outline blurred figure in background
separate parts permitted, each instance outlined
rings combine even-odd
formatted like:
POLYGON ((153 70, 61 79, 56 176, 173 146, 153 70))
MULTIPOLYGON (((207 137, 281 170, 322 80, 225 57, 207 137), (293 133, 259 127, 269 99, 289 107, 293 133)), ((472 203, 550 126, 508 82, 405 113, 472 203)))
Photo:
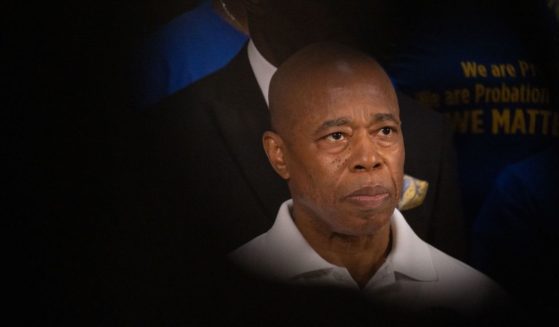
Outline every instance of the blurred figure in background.
POLYGON ((132 73, 134 86, 133 90, 134 106, 138 109, 145 109, 155 104, 168 96, 226 65, 240 50, 248 39, 248 29, 244 7, 241 0, 204 0, 194 9, 182 14, 166 24, 148 38, 136 54, 132 73))
POLYGON ((474 264, 501 283, 529 313, 536 324, 556 322, 556 311, 559 304, 559 290, 556 279, 559 274, 558 254, 559 248, 559 193, 557 189, 559 185, 559 142, 543 152, 506 167, 499 176, 482 209, 474 225, 473 252, 474 264))
POLYGON ((408 22, 408 29, 415 31, 410 37, 398 43, 396 52, 384 65, 398 88, 436 111, 444 113, 453 124, 463 202, 469 204, 465 208, 467 228, 470 228, 498 174, 505 167, 544 150, 559 136, 559 110, 553 104, 557 89, 556 61, 554 57, 553 37, 557 35, 558 25, 545 1, 510 2, 498 0, 486 1, 475 0, 457 3, 444 1, 435 1, 417 12, 418 16, 408 22))

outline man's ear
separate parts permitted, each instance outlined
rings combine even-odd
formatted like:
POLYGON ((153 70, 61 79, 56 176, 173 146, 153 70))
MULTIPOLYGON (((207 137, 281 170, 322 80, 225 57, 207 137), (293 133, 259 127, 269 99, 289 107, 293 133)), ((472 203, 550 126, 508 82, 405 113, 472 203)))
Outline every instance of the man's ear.
POLYGON ((263 135, 262 140, 264 149, 266 153, 270 163, 275 171, 280 175, 283 179, 288 180, 290 176, 286 161, 285 145, 282 139, 279 135, 275 133, 270 131, 266 131, 263 135))

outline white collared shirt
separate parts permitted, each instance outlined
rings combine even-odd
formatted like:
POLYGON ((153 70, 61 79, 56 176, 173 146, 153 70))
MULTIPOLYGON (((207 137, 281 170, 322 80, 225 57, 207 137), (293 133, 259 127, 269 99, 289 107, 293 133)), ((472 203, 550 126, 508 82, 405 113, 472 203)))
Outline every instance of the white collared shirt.
POLYGON ((269 106, 268 94, 270 82, 277 68, 267 61, 260 53, 251 39, 248 44, 247 51, 251 67, 256 79, 259 86, 261 90, 267 105, 269 106))
MULTIPOLYGON (((501 288, 486 276, 467 265, 445 254, 421 240, 413 231, 399 211, 395 210, 391 220, 392 248, 384 263, 368 282, 362 291, 383 303, 396 305, 412 310, 420 310, 432 308, 446 308, 468 316, 477 316, 497 303, 504 302, 505 295, 501 288)), ((359 290, 359 286, 353 279, 346 268, 333 265, 322 258, 307 242, 294 223, 290 213, 292 199, 282 203, 274 224, 270 230, 247 243, 230 254, 230 259, 241 267, 258 275, 274 280, 299 284, 340 286, 359 290)))

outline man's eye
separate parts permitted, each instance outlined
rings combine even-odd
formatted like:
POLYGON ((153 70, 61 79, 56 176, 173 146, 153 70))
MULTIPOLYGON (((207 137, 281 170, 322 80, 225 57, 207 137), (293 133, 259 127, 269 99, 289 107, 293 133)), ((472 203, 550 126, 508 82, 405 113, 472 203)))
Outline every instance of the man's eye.
POLYGON ((389 135, 393 132, 393 128, 389 127, 383 127, 382 129, 381 127, 380 133, 383 133, 381 134, 387 136, 389 135))
POLYGON ((329 134, 326 138, 327 140, 332 141, 340 141, 346 138, 342 132, 335 132, 331 134, 329 134))

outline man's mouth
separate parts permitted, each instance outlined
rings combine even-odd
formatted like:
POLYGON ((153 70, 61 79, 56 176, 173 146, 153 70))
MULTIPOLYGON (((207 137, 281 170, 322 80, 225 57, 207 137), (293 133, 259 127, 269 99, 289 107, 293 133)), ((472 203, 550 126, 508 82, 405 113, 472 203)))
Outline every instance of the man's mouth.
POLYGON ((390 192, 388 188, 378 185, 373 186, 369 186, 360 188, 346 196, 344 199, 349 202, 355 204, 359 206, 373 209, 382 206, 385 202, 390 196, 390 192))

